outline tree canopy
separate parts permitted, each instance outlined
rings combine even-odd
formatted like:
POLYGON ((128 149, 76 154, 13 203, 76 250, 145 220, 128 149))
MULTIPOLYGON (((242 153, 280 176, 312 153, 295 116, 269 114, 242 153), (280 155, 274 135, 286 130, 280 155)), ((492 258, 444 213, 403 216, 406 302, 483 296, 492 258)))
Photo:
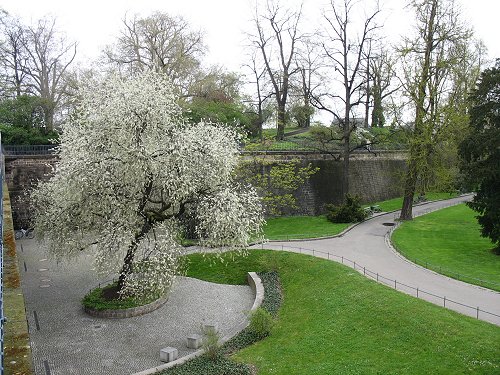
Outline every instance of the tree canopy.
POLYGON ((462 169, 469 182, 477 186, 475 198, 468 205, 480 214, 476 217, 482 228, 482 235, 490 238, 495 244, 500 245, 500 64, 493 68, 487 69, 482 73, 476 89, 472 93, 471 97, 472 105, 470 112, 470 134, 461 144, 460 151, 463 161, 462 169))
POLYGON ((40 184, 32 194, 37 234, 55 256, 61 258, 76 256, 83 250, 92 251, 95 257, 96 269, 103 275, 119 273, 119 294, 144 297, 163 292, 170 284, 178 269, 179 241, 188 225, 194 224, 195 230, 203 245, 242 248, 248 244, 252 236, 258 234, 263 220, 258 196, 252 188, 235 182, 233 177, 238 158, 238 134, 229 127, 203 122, 193 125, 184 121, 170 82, 164 74, 147 71, 128 78, 113 76, 101 82, 90 82, 81 88, 80 101, 61 137, 58 163, 55 174, 48 182, 40 184))

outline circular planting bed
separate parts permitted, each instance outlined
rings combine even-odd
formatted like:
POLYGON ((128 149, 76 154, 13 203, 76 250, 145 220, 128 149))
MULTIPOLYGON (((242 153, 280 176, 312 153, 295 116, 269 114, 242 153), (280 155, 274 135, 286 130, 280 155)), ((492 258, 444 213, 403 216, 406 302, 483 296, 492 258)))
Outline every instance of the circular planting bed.
POLYGON ((164 305, 168 299, 167 294, 156 298, 152 298, 145 301, 138 301, 131 298, 120 299, 117 290, 117 284, 113 283, 102 288, 97 288, 92 290, 83 298, 82 302, 84 311, 91 316, 103 318, 116 318, 114 319, 126 318, 143 315, 153 311, 164 305))

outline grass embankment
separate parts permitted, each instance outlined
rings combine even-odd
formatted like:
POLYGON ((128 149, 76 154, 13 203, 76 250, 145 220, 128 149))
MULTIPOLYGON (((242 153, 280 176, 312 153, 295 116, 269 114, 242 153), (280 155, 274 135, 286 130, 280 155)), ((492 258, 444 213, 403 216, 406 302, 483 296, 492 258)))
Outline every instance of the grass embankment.
POLYGON ((246 271, 264 271, 275 269, 279 272, 284 298, 278 321, 269 337, 235 354, 234 359, 257 366, 259 375, 274 374, 455 374, 463 373, 478 374, 498 373, 500 366, 500 328, 462 315, 392 290, 368 279, 348 268, 330 261, 293 253, 254 250, 245 258, 238 257, 227 262, 212 262, 198 254, 191 255, 188 276, 219 283, 244 284, 246 271))
POLYGON ((500 291, 500 255, 494 254, 494 244, 488 239, 480 236, 480 227, 475 218, 476 213, 465 205, 461 204, 434 212, 417 218, 410 222, 402 223, 392 236, 392 240, 396 248, 407 258, 417 263, 454 278, 500 291), (482 282, 476 279, 489 281, 489 283, 482 282))
POLYGON ((325 215, 321 215, 319 216, 292 216, 271 218, 267 219, 267 223, 264 229, 264 235, 266 239, 279 240, 300 239, 332 236, 338 234, 348 227, 351 224, 338 224, 328 221, 325 215))
MULTIPOLYGON (((368 205, 363 206, 378 205, 383 212, 387 212, 401 209, 403 201, 403 197, 396 198, 383 201, 372 203, 368 205)), ((453 198, 458 196, 458 193, 440 192, 428 192, 425 196, 427 201, 442 200, 453 198)))
MULTIPOLYGON (((319 216, 291 216, 271 218, 267 219, 267 224, 264 228, 264 235, 266 239, 277 240, 304 239, 333 236, 339 234, 351 224, 336 224, 327 220, 325 215, 319 216)), ((402 205, 403 197, 373 203, 365 206, 378 205, 382 211, 386 212, 400 209, 402 205)), ((448 199, 458 196, 454 193, 431 192, 426 194, 426 198, 430 201, 435 200, 448 199)))
POLYGON ((32 361, 31 356, 30 342, 26 320, 24 300, 20 283, 19 272, 16 253, 16 247, 14 235, 10 199, 6 184, 3 187, 4 195, 3 199, 4 215, 4 234, 3 238, 4 274, 4 314, 8 319, 4 326, 4 344, 5 356, 4 361, 5 371, 5 375, 26 375, 33 374, 31 366, 32 361))

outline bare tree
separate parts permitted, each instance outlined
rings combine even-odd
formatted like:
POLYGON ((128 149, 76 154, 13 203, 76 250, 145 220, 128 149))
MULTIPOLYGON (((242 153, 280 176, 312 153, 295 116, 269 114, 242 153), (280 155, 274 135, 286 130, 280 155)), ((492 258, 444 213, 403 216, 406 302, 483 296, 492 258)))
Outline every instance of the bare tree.
POLYGON ((182 95, 186 95, 189 87, 192 83, 194 74, 199 70, 201 58, 206 50, 201 31, 193 31, 187 21, 179 16, 173 16, 160 12, 156 12, 146 18, 140 18, 136 15, 130 18, 126 16, 123 21, 123 29, 115 44, 106 48, 104 52, 106 61, 114 66, 129 73, 150 70, 165 73, 172 81, 182 95))
POLYGON ((342 183, 342 195, 345 196, 349 191, 349 165, 351 153, 356 149, 366 146, 367 143, 351 145, 351 136, 358 126, 360 122, 353 117, 356 108, 364 103, 363 99, 365 94, 366 80, 366 69, 368 61, 370 41, 374 38, 375 30, 379 27, 375 22, 375 18, 379 12, 378 3, 372 12, 366 16, 361 24, 361 29, 358 35, 355 27, 351 28, 353 26, 354 8, 359 3, 353 0, 331 0, 329 10, 323 14, 326 21, 326 38, 323 44, 325 66, 329 71, 334 80, 329 82, 330 86, 322 93, 313 96, 313 103, 315 107, 332 115, 336 124, 340 127, 341 133, 339 137, 332 140, 341 142, 341 155, 343 164, 342 183), (342 94, 337 94, 336 86, 342 87, 342 94))
POLYGON ((299 71, 299 78, 293 84, 293 91, 297 91, 299 99, 296 107, 299 113, 295 116, 301 118, 297 120, 299 127, 309 128, 311 121, 311 117, 314 113, 314 108, 311 104, 313 94, 320 85, 321 79, 319 71, 321 67, 322 59, 320 48, 321 46, 310 37, 304 37, 299 46, 296 56, 296 60, 295 64, 299 71))
POLYGON ((258 137, 262 138, 262 127, 268 116, 266 114, 265 107, 266 107, 265 103, 269 98, 271 94, 266 90, 264 78, 266 74, 266 67, 262 64, 259 63, 258 55, 260 52, 254 49, 248 57, 250 62, 242 66, 250 71, 251 78, 249 82, 255 87, 255 92, 256 100, 251 101, 255 110, 256 119, 252 131, 258 137))
POLYGON ((384 106, 384 100, 391 95, 400 90, 401 84, 393 85, 395 73, 394 70, 395 61, 390 52, 386 49, 382 48, 382 49, 372 54, 368 66, 369 70, 368 77, 370 84, 370 91, 373 102, 373 106, 371 116, 371 127, 383 127, 385 123, 384 106))
POLYGON ((18 97, 25 91, 26 72, 22 68, 26 62, 26 51, 23 42, 25 35, 23 27, 18 19, 5 14, 0 20, 1 33, 0 54, 1 71, 5 96, 10 96, 12 92, 18 97))
POLYGON ((76 43, 68 43, 62 35, 55 28, 56 20, 53 18, 45 18, 38 21, 35 25, 25 28, 25 36, 22 40, 23 46, 27 55, 25 63, 22 67, 22 71, 29 78, 28 89, 31 93, 39 96, 42 100, 45 128, 49 131, 53 129, 55 112, 65 93, 65 89, 66 83, 64 78, 67 71, 76 56, 76 43))
POLYGON ((290 84, 290 77, 299 70, 292 65, 297 49, 297 42, 303 37, 299 32, 299 24, 302 14, 302 6, 296 11, 285 9, 280 6, 279 1, 267 0, 264 14, 260 14, 256 5, 256 12, 253 20, 255 24, 257 34, 251 37, 254 45, 261 53, 263 61, 265 65, 268 77, 272 84, 273 90, 273 94, 275 98, 277 107, 277 140, 283 140, 286 117, 286 106, 289 94, 290 84))

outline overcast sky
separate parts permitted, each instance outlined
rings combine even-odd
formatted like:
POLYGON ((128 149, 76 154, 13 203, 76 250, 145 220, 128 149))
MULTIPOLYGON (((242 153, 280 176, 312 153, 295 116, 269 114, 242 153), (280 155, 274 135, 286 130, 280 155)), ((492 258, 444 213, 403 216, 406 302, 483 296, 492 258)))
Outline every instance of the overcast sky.
MULTIPOLYGON (((133 14, 148 15, 154 11, 161 11, 174 15, 181 15, 190 22, 193 29, 202 29, 205 33, 205 40, 209 50, 206 62, 224 65, 229 69, 237 71, 243 62, 245 38, 244 32, 251 30, 252 0, 103 0, 70 1, 65 0, 0 0, 0 7, 12 14, 19 16, 27 23, 48 14, 56 16, 59 30, 64 31, 70 39, 78 42, 78 60, 84 62, 96 58, 104 46, 112 42, 120 30, 122 20, 126 12, 133 14)), ((500 57, 500 50, 498 18, 500 14, 500 0, 455 0, 461 5, 463 17, 475 30, 477 35, 484 41, 488 49, 490 58, 500 57)), ((384 32, 388 34, 390 42, 395 42, 413 21, 411 15, 402 9, 407 0, 380 0, 382 11, 379 19, 385 23, 384 32)), ((304 0, 304 7, 306 15, 305 23, 311 27, 317 25, 317 19, 320 15, 319 10, 329 0, 304 0)), ((287 5, 297 0, 281 1, 287 5)))

